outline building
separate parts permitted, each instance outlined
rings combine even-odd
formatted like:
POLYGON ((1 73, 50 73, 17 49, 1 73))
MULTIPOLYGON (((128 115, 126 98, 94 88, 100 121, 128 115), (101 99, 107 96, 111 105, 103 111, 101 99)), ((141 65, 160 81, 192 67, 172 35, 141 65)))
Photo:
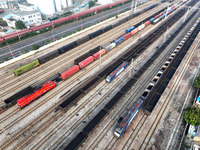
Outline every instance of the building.
POLYGON ((20 3, 22 4, 18 4, 20 10, 23 11, 31 11, 36 10, 34 5, 33 4, 25 3, 20 3))
POLYGON ((40 11, 42 15, 52 15, 59 11, 61 11, 65 9, 66 8, 72 7, 73 3, 73 0, 27 0, 28 3, 35 5, 36 9, 40 11))
POLYGON ((17 12, 12 14, 12 18, 16 20, 20 20, 27 26, 33 25, 37 25, 42 24, 42 19, 41 15, 39 11, 33 10, 35 11, 23 11, 17 12))
POLYGON ((9 27, 11 27, 15 28, 15 24, 16 20, 11 17, 12 18, 4 19, 7 23, 9 27))
POLYGON ((24 0, 0 0, 0 8, 3 8, 14 9, 18 8, 18 4, 21 2, 26 1, 24 0))

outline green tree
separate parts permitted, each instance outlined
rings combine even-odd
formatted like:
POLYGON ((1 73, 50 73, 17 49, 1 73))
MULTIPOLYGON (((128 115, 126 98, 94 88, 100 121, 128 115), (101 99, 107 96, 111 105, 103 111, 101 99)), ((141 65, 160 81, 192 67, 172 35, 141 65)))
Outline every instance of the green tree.
POLYGON ((3 60, 6 61, 9 59, 6 57, 4 57, 3 60))
POLYGON ((32 50, 36 50, 40 48, 40 46, 38 45, 34 45, 36 44, 32 45, 32 50))
POLYGON ((24 23, 20 20, 19 20, 15 22, 15 28, 18 29, 26 29, 26 27, 24 23))
POLYGON ((194 81, 193 86, 195 89, 200 89, 200 77, 196 77, 194 81))
POLYGON ((2 27, 8 26, 6 21, 4 21, 1 17, 0 19, 0 26, 4 26, 2 27))
POLYGON ((89 9, 95 5, 95 1, 90 1, 89 4, 89 9))
POLYGON ((200 108, 192 106, 191 106, 185 109, 184 117, 184 120, 189 124, 197 126, 200 125, 200 108))

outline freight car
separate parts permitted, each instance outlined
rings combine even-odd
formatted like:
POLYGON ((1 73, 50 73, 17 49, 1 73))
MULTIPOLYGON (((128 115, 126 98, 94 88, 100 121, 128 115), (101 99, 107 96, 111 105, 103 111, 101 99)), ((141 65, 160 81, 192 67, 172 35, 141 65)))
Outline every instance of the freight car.
POLYGON ((39 60, 36 60, 24 66, 18 68, 14 70, 13 71, 16 76, 17 76, 24 73, 25 72, 26 72, 40 65, 39 60))
POLYGON ((10 97, 4 100, 4 103, 7 105, 5 106, 16 104, 16 100, 19 99, 24 96, 28 94, 33 93, 34 89, 32 86, 29 86, 25 88, 16 93, 10 97))
POLYGON ((17 100, 17 104, 19 108, 20 109, 21 109, 33 101, 38 98, 42 95, 44 94, 56 86, 55 82, 51 81, 50 81, 46 82, 46 83, 42 85, 41 89, 38 90, 32 94, 28 96, 23 97, 17 100))

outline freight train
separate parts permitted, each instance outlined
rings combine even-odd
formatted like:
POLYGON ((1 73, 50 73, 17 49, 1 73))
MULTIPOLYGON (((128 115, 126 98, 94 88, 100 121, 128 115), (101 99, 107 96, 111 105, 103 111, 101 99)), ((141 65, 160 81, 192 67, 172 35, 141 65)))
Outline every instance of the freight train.
MULTIPOLYGON (((66 148, 64 149, 78 149, 78 148, 86 139, 91 133, 98 125, 109 112, 117 103, 125 93, 133 86, 136 81, 144 72, 144 70, 148 70, 147 69, 162 52, 176 36, 185 26, 197 12, 198 11, 194 11, 194 13, 179 27, 165 43, 164 45, 157 49, 155 54, 153 55, 151 59, 150 59, 144 64, 142 68, 138 70, 138 73, 134 75, 134 77, 129 80, 126 85, 124 85, 121 89, 107 104, 88 124, 87 125, 67 146, 62 145, 66 148)), ((168 20, 169 26, 171 26, 170 24, 173 22, 177 22, 174 20, 178 20, 183 12, 186 12, 184 11, 180 11, 179 16, 177 13, 177 16, 172 18, 168 20)), ((179 54, 178 60, 184 59, 183 58, 187 49, 189 46, 190 45, 186 45, 183 49, 183 51, 179 52, 180 56, 179 54)), ((115 61, 113 65, 107 67, 104 71, 101 72, 98 76, 104 75, 112 66, 119 61, 121 60, 119 59, 116 61, 115 61)), ((195 38, 198 33, 200 25, 198 25, 193 33, 192 38, 195 38)), ((148 45, 148 43, 152 43, 151 42, 147 36, 147 39, 145 38, 140 44, 144 43, 146 40, 150 41, 143 45, 143 46, 148 45)), ((158 33, 163 30, 163 26, 153 33, 155 34, 156 37, 158 33)), ((196 2, 198 1, 193 1, 187 6, 190 6, 196 2)), ((176 65, 173 67, 178 67, 179 63, 176 63, 172 65, 176 65)), ((132 56, 137 55, 137 53, 133 53, 132 56)), ((95 84, 94 80, 90 81, 95 84)), ((93 85, 89 83, 86 84, 90 84, 90 87, 93 85)), ((151 39, 155 37, 151 37, 150 39, 151 39)), ((154 102, 150 104, 154 104, 154 102)), ((191 45, 190 41, 188 44, 190 43, 191 45)))
MULTIPOLYGON (((174 9, 175 11, 176 7, 173 7, 170 11, 164 12, 162 12, 157 15, 144 23, 143 23, 136 28, 132 26, 130 28, 126 29, 126 33, 113 41, 113 42, 107 44, 102 47, 104 49, 100 50, 101 49, 99 45, 99 50, 98 48, 94 48, 100 51, 94 54, 90 52, 89 52, 75 60, 75 64, 77 64, 61 74, 62 78, 62 79, 66 79, 72 75, 77 72, 82 68, 86 66, 92 62, 100 56, 100 52, 102 55, 109 51, 115 47, 131 37, 137 33, 141 30, 143 29, 151 23, 155 24, 156 23, 162 19, 166 14, 167 12, 168 14, 171 13, 174 9), (159 19, 154 19, 157 18, 159 19)), ((108 80, 109 83, 112 79, 112 77, 110 81, 108 80)))
MULTIPOLYGON (((91 39, 95 38, 95 37, 108 31, 129 20, 139 15, 144 12, 149 10, 157 6, 159 4, 155 4, 141 11, 131 15, 130 16, 123 19, 115 23, 104 28, 94 32, 84 37, 66 45, 58 49, 43 56, 38 58, 32 62, 24 66, 22 66, 14 70, 13 71, 16 76, 17 76, 26 72, 50 60, 78 46, 90 40, 91 39), (34 64, 37 62, 37 65, 34 64), (38 63, 39 61, 39 64, 38 63)), ((114 42, 112 43, 110 43, 105 46, 105 49, 108 51, 116 46, 114 42)), ((125 40, 130 37, 132 33, 132 35, 138 32, 139 30, 136 29, 136 30, 130 34, 124 35, 125 40)))
MULTIPOLYGON (((64 79, 66 79, 75 73, 89 64, 107 52, 124 41, 125 40, 126 40, 139 31, 139 29, 137 28, 130 27, 128 30, 126 30, 126 33, 115 40, 113 42, 109 43, 102 47, 100 46, 98 46, 82 56, 76 59, 74 62, 75 65, 66 71, 62 73, 61 74, 61 78, 64 79), (127 31, 128 31, 130 32, 127 33, 127 31)), ((55 56, 58 56, 60 51, 60 53, 63 53, 70 48, 74 48, 74 44, 71 44, 71 43, 61 48, 56 51, 50 53, 45 56, 40 57, 34 64, 30 64, 29 66, 34 66, 38 65, 38 62, 43 63, 51 59, 55 56)), ((18 105, 21 109, 23 107, 30 102, 36 99, 38 93, 39 95, 42 90, 41 88, 39 93, 35 92, 33 96, 36 97, 32 99, 28 96, 27 98, 27 95, 19 100, 17 100, 18 105)), ((146 21, 142 26, 146 26, 150 24, 150 21, 146 21)), ((24 71, 22 71, 18 70, 16 70, 16 75, 17 75, 24 71)), ((129 64, 126 62, 125 61, 124 66, 120 66, 121 68, 125 67, 124 68, 129 64)), ((113 78, 117 75, 115 74, 114 73, 112 78, 113 78)), ((59 74, 58 74, 55 75, 58 77, 60 76, 59 74)), ((7 100, 5 100, 6 105, 7 104, 7 100)), ((160 12, 158 13, 161 15, 162 15, 160 12)), ((141 27, 140 29, 142 28, 144 28, 145 27, 141 27)), ((152 20, 152 18, 149 19, 152 20)), ((24 70, 26 69, 24 68, 23 68, 24 70)))
MULTIPOLYGON (((183 39, 172 53, 153 79, 152 80, 147 87, 143 92, 140 98, 137 100, 136 101, 128 112, 123 118, 121 122, 116 128, 114 131, 114 135, 118 137, 120 137, 125 130, 131 122, 141 107, 144 102, 147 101, 146 103, 147 103, 144 109, 146 115, 150 115, 150 114, 155 106, 160 97, 160 94, 155 94, 152 99, 148 100, 150 93, 156 88, 154 87, 158 87, 158 83, 160 83, 161 79, 163 79, 164 74, 166 74, 171 78, 173 75, 181 61, 178 57, 179 63, 174 63, 178 56, 181 49, 184 45, 184 44, 192 33, 194 29, 195 26, 199 23, 200 19, 198 19, 198 20, 189 31, 185 36, 183 39), (171 69, 169 72, 169 69, 168 69, 171 65, 173 69, 171 69), (170 72, 170 71, 172 72, 173 70, 173 74, 171 73, 170 72)), ((163 92, 165 88, 160 88, 162 91, 163 92)), ((166 88, 166 83, 165 86, 166 88)))
POLYGON ((3 42, 5 40, 10 39, 14 37, 20 36, 27 33, 34 31, 37 31, 41 29, 55 26, 57 24, 58 24, 68 21, 75 19, 77 19, 82 16, 85 15, 93 13, 97 13, 97 12, 108 8, 112 8, 112 7, 121 3, 123 4, 128 0, 120 0, 122 1, 115 2, 111 4, 104 5, 94 8, 90 9, 86 11, 80 12, 66 17, 52 21, 51 22, 40 25, 33 27, 32 27, 28 29, 24 29, 24 30, 13 33, 0 37, 0 42, 3 42))

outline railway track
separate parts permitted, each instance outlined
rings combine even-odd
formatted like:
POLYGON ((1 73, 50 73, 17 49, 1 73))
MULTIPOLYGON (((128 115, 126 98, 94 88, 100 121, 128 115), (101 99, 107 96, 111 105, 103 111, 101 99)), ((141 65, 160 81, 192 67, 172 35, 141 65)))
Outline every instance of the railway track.
MULTIPOLYGON (((33 107, 33 109, 31 109, 22 116, 14 121, 8 124, 8 126, 3 127, 7 130, 19 121, 26 116, 30 115, 30 113, 34 111, 35 108, 36 110, 36 108, 41 107, 39 106, 43 104, 47 101, 45 100, 43 100, 42 103, 39 104, 33 107)), ((52 107, 48 113, 44 113, 47 115, 49 112, 53 111, 54 107, 52 107)), ((7 143, 3 145, 6 146, 7 146, 11 143, 7 142, 7 143)), ((7 119, 3 118, 5 120, 1 120, 1 122, 5 121, 7 119)), ((105 56, 103 60, 102 58, 102 62, 105 58, 105 61, 107 58, 106 59, 105 56)), ((66 86, 65 86, 66 88, 69 84, 70 86, 70 83, 66 86)), ((17 138, 21 137, 19 136, 15 137, 17 138)), ((59 91, 57 92, 55 93, 57 93, 61 92, 59 91)), ((82 74, 83 77, 85 74, 82 74)), ((15 113, 16 113, 16 111, 12 112, 15 113)), ((51 97, 53 97, 52 94, 51 97)), ((94 67, 89 67, 92 68, 94 67)), ((72 82, 74 82, 73 80, 72 82)), ((55 95, 54 93, 53 95, 55 95)), ((50 99, 49 97, 48 99, 50 99)), ((39 120, 41 120, 40 118, 39 120)), ((34 124, 33 122, 32 124, 34 124)), ((76 78, 75 79, 76 81, 76 78)), ((12 139, 13 141, 13 138, 12 139)))
MULTIPOLYGON (((92 146, 87 149, 94 149, 95 147, 96 146, 92 147, 92 146)), ((106 136, 108 132, 105 131, 105 127, 104 130, 106 134, 106 136)), ((97 140, 95 137, 94 139, 95 143, 97 140)), ((120 109, 121 108, 117 109, 120 110, 120 109)), ((96 132, 95 135, 96 137, 96 132)), ((86 144, 89 145, 90 145, 90 144, 86 144)), ((105 136, 105 138, 106 138, 106 137, 105 136)), ((91 145, 92 145, 93 144, 91 144, 91 145)))
MULTIPOLYGON (((75 75, 72 77, 71 78, 72 81, 71 81, 64 86, 65 87, 60 87, 60 89, 55 93, 59 93, 60 92, 67 87, 68 87, 68 89, 72 91, 75 88, 79 85, 77 82, 77 78, 81 78, 85 76, 88 72, 92 72, 93 68, 98 65, 98 60, 94 62, 87 67, 87 72, 84 73, 80 72, 75 75), (69 85, 73 85, 73 83, 77 83, 75 86, 71 86, 69 85)), ((36 109, 47 102, 49 102, 47 101, 57 94, 53 94, 52 96, 51 94, 51 98, 45 98, 47 99, 40 98, 43 99, 39 101, 42 101, 36 105, 35 106, 33 102, 32 105, 34 105, 29 111, 24 114, 24 117, 21 117, 18 119, 15 120, 20 120, 26 116, 27 116, 36 109)), ((109 55, 104 55, 106 56, 102 57, 102 62, 107 61, 110 56, 115 54, 121 50, 120 48, 125 46, 126 45, 131 43, 132 41, 132 40, 130 41, 126 41, 121 45, 114 51, 110 51, 109 55)), ((21 111, 16 107, 13 111, 8 113, 9 114, 1 114, 3 115, 0 119, 0 123, 2 123, 18 112, 21 111)), ((9 123, 9 127, 5 126, 5 129, 8 129, 13 126, 16 122, 12 121, 14 122, 9 123)), ((80 82, 87 79, 89 77, 84 77, 80 82)), ((64 84, 64 82, 60 82, 58 86, 61 86, 59 85, 64 84)), ((53 90, 56 91, 56 90, 57 89, 53 90)), ((148 27, 147 30, 149 29, 148 27)), ((98 67, 97 70, 98 72, 98 67)))
MULTIPOLYGON (((2 123, 4 121, 9 118, 11 118, 9 117, 13 115, 11 114, 15 114, 17 111, 17 110, 16 108, 13 112, 9 113, 8 117, 7 114, 5 117, 1 118, 0 122, 2 123)), ((103 61, 109 58, 111 54, 112 55, 117 52, 113 50, 113 52, 112 50, 109 54, 109 56, 106 56, 102 58, 103 61)), ((121 46, 122 47, 123 47, 128 43, 124 42, 126 43, 121 43, 123 44, 118 47, 118 52, 121 46)), ((89 67, 91 68, 93 67, 96 66, 95 61, 92 65, 91 63, 92 66, 89 67)), ((45 103, 46 101, 45 99, 44 102, 43 100, 41 104, 38 104, 39 107, 40 105, 45 103)), ((70 84, 73 83, 75 80, 76 79, 72 80, 73 81, 68 84, 68 85, 72 85, 70 84)), ((37 108, 37 106, 34 106, 34 108, 37 108)), ((87 70, 88 72, 92 70, 87 70)), ((146 28, 148 29, 151 27, 146 28)), ((80 74, 79 79, 81 76, 80 74)), ((12 122, 10 125, 13 124, 12 122)))
MULTIPOLYGON (((46 79, 57 72, 63 70, 61 69, 51 69, 53 68, 57 68, 54 66, 58 66, 61 68, 67 68, 68 64, 71 64, 71 58, 75 58, 86 50, 87 50, 88 45, 88 41, 86 44, 81 47, 86 47, 80 51, 80 47, 75 48, 73 51, 76 51, 74 54, 71 50, 69 53, 61 55, 60 57, 54 59, 49 62, 42 65, 18 77, 13 77, 13 76, 10 78, 14 78, 15 81, 14 81, 9 78, 3 82, 7 83, 2 85, 0 89, 2 89, 2 94, 1 92, 2 98, 6 96, 10 93, 11 93, 17 89, 21 88, 26 85, 32 83, 34 84, 34 79, 37 79, 38 81, 42 81, 46 79), (46 76, 41 77, 42 72, 46 72, 48 73, 44 74, 46 76), (65 61, 65 59, 69 59, 69 61, 65 61), (49 73, 48 74, 48 75, 45 74, 49 73), (28 78, 28 79, 25 78, 29 77, 28 78), (51 64, 53 65, 48 65, 51 64), (30 80, 31 77, 31 82, 30 80)), ((120 35, 124 33, 124 31, 129 25, 134 23, 134 25, 136 21, 130 20, 130 22, 127 22, 127 25, 122 25, 114 31, 117 33, 120 33, 114 36, 113 35, 113 30, 111 30, 107 36, 108 37, 114 37, 109 39, 113 39, 120 36, 120 35)), ((103 35, 102 35, 98 37, 99 39, 97 42, 101 41, 100 42, 99 44, 103 45, 107 43, 104 41, 105 35, 104 33, 103 35)), ((141 17, 147 17, 150 15, 142 14, 141 17)), ((149 14, 152 14, 155 10, 156 9, 149 11, 149 14)), ((91 40, 90 44, 91 43, 95 43, 96 38, 95 40, 91 40)), ((160 8, 156 8, 157 11, 160 8)), ((139 22, 139 18, 137 21, 139 22)))
POLYGON ((171 90, 170 90, 166 100, 163 105, 163 106, 160 110, 160 112, 157 116, 147 133, 145 138, 142 143, 140 147, 141 149, 145 149, 147 146, 149 142, 151 137, 152 137, 152 135, 157 127, 157 126, 159 123, 161 119, 164 115, 164 113, 170 101, 171 100, 173 95, 174 95, 178 88, 179 84, 185 73, 186 72, 189 65, 189 63, 192 59, 192 58, 194 55, 196 49, 193 49, 190 53, 185 65, 181 68, 179 68, 180 72, 179 71, 179 76, 177 78, 174 82, 171 90))

